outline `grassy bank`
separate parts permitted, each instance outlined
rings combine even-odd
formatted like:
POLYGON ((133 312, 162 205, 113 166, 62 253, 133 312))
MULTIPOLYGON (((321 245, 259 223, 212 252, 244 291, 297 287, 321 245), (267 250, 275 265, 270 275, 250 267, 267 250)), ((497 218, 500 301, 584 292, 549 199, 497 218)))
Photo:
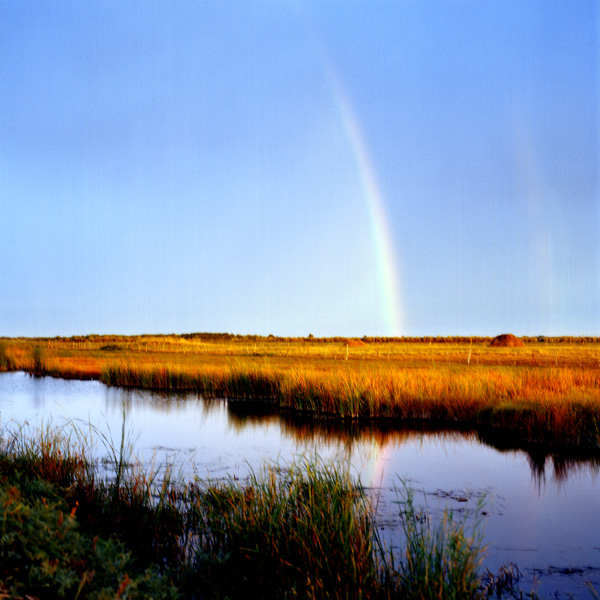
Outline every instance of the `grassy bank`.
POLYGON ((487 592, 478 571, 481 555, 476 531, 468 534, 464 521, 456 521, 447 513, 439 526, 424 525, 408 494, 403 514, 407 544, 404 554, 394 558, 381 544, 375 528, 372 508, 361 487, 351 480, 347 472, 314 460, 285 467, 268 467, 245 482, 183 484, 156 480, 153 475, 139 471, 130 459, 115 451, 112 479, 100 478, 78 433, 47 429, 35 432, 3 432, 0 444, 0 499, 2 503, 0 547, 0 595, 17 598, 243 598, 251 590, 262 598, 484 598, 487 592))
POLYGON ((4 340, 0 348, 0 368, 23 369, 33 373, 78 378, 96 378, 112 385, 168 390, 195 391, 211 396, 272 400, 284 409, 319 418, 422 420, 504 430, 528 443, 578 447, 600 451, 600 343, 589 338, 527 339, 524 347, 490 348, 488 338, 453 340, 320 340, 313 338, 296 340, 227 336, 142 336, 136 337, 92 336, 85 338, 42 340, 4 340))
POLYGON ((195 390, 207 395, 254 399, 273 399, 283 408, 323 418, 421 420, 492 427, 509 430, 526 441, 552 445, 571 445, 590 448, 600 448, 600 372, 569 370, 518 371, 513 369, 477 368, 477 372, 457 367, 442 367, 433 371, 386 368, 365 370, 341 368, 336 372, 322 373, 313 368, 299 368, 287 371, 279 371, 268 366, 245 370, 242 366, 227 368, 208 368, 197 374, 190 374, 172 367, 146 369, 124 364, 106 366, 101 377, 107 384, 169 390, 195 390))

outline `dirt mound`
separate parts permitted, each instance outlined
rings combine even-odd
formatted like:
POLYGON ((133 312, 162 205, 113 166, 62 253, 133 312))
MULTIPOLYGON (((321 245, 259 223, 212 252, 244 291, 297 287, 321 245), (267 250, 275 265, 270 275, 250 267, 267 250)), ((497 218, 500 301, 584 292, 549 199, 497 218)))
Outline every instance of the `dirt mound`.
POLYGON ((525 346, 523 341, 517 337, 511 334, 502 334, 497 336, 490 342, 489 347, 521 347, 525 346))
POLYGON ((365 346, 365 344, 362 340, 354 339, 346 339, 344 343, 346 345, 350 347, 354 347, 365 346))

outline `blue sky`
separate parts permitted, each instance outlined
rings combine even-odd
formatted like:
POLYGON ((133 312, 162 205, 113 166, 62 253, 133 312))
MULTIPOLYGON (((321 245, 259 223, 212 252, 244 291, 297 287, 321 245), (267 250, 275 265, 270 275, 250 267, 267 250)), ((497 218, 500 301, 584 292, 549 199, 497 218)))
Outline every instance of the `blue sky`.
POLYGON ((284 335, 494 335, 498 333, 600 335, 600 3, 551 1, 265 0, 208 0, 160 2, 4 0, 0 6, 0 336, 215 331, 284 335))

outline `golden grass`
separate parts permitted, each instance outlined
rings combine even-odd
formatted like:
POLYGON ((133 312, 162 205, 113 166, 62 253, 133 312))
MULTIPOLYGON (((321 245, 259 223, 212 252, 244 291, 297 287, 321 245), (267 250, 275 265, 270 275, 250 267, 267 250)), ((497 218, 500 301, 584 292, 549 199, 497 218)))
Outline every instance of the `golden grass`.
POLYGON ((214 336, 91 336, 84 338, 42 340, 24 339, 4 339, 4 352, 13 368, 34 371, 34 348, 42 347, 43 373, 63 377, 103 379, 108 384, 160 389, 195 390, 213 396, 275 400, 281 408, 321 418, 422 420, 508 429, 530 442, 600 448, 600 343, 582 339, 562 339, 544 343, 529 339, 524 347, 489 348, 489 340, 410 342, 400 340, 368 341, 303 339, 293 340, 254 337, 214 336))

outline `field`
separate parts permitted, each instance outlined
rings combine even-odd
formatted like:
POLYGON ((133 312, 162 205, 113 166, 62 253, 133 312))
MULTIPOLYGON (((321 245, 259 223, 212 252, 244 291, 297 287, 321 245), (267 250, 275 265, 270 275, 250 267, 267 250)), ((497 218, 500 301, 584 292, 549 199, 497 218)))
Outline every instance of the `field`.
POLYGON ((491 338, 360 338, 283 338, 221 334, 194 334, 155 336, 96 336, 44 339, 0 339, 0 369, 22 369, 38 375, 99 379, 111 385, 171 390, 193 390, 211 396, 275 401, 282 409, 319 419, 378 419, 443 423, 497 431, 522 442, 600 451, 600 338, 524 338, 524 347, 490 347, 491 338))

